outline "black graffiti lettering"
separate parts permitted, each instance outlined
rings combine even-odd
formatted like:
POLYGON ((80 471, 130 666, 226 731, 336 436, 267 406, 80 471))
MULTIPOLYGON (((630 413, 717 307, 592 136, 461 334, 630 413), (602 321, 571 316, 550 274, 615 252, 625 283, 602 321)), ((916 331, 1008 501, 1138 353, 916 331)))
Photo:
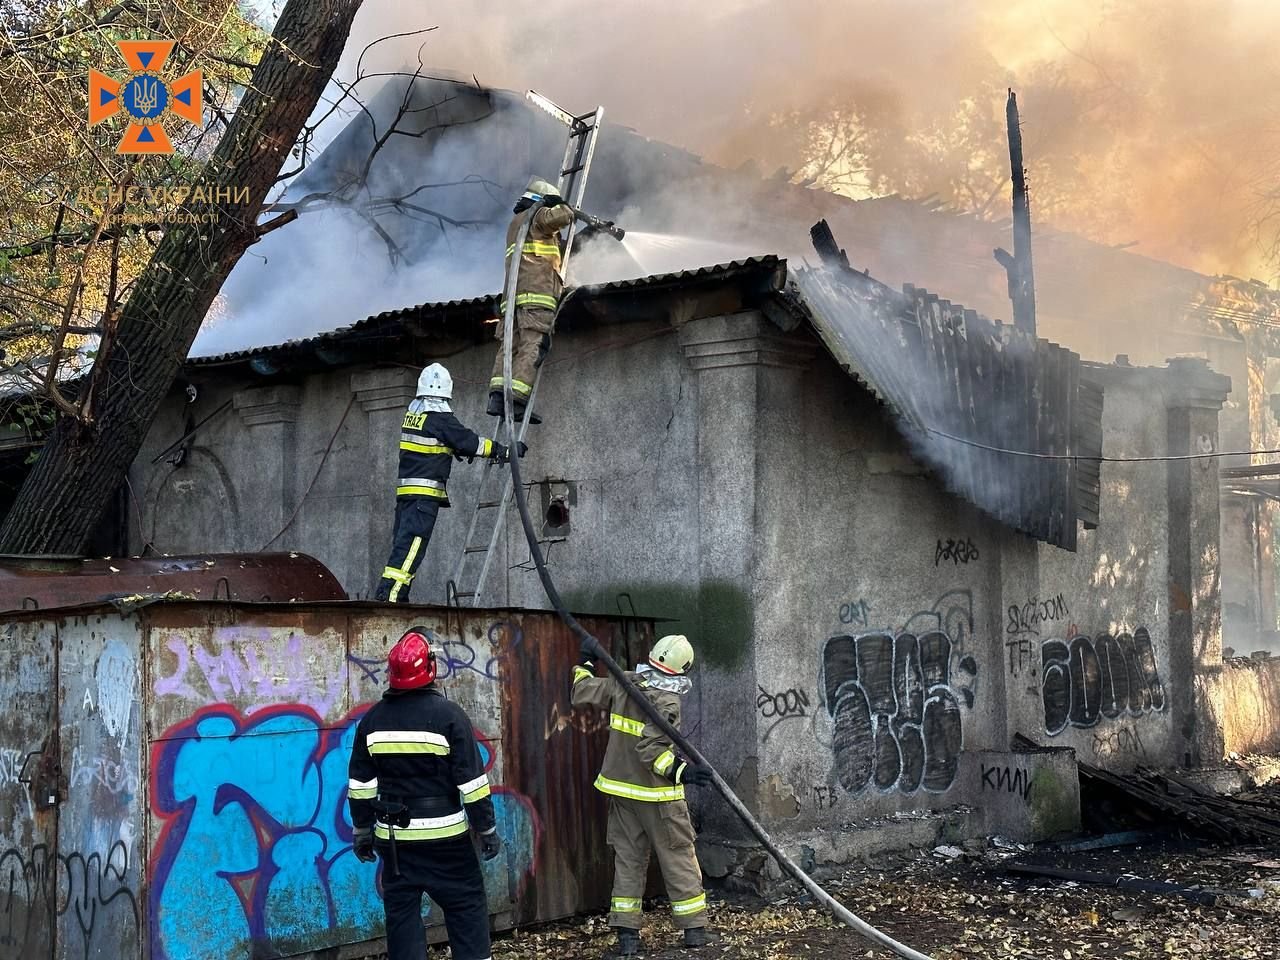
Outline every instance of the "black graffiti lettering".
POLYGON ((1075 636, 1071 641, 1049 640, 1042 644, 1042 692, 1046 730, 1051 736, 1060 733, 1068 726, 1091 727, 1098 723, 1100 718, 1117 719, 1123 716, 1136 717, 1165 710, 1165 696, 1149 631, 1140 626, 1133 634, 1099 635, 1096 640, 1086 636, 1075 636))
POLYGON ((935 568, 944 560, 951 560, 954 565, 966 564, 979 560, 979 551, 976 545, 969 537, 958 540, 950 538, 944 541, 938 538, 935 553, 935 568))
POLYGON ((776 718, 805 717, 810 699, 804 691, 793 688, 772 695, 762 687, 758 686, 759 694, 756 705, 764 719, 776 718))
POLYGON ((981 768, 981 789, 1016 794, 1024 801, 1030 800, 1031 780, 1028 771, 1020 768, 1016 769, 1005 766, 983 764, 981 768))
POLYGON ((865 627, 869 625, 869 618, 870 608, 865 599, 841 604, 839 611, 839 619, 842 624, 857 624, 865 627))
POLYGON ((832 809, 837 805, 838 797, 838 793, 833 787, 825 786, 813 786, 813 793, 816 807, 820 810, 828 810, 832 809))
POLYGON ((1009 606, 1007 612, 1006 634, 1013 636, 1028 634, 1040 635, 1041 624, 1049 623, 1066 619, 1071 613, 1063 595, 1060 593, 1053 597, 1047 598, 1032 598, 1020 606, 1015 604, 1009 606))
POLYGON ((1010 672, 1015 674, 1021 673, 1034 658, 1033 639, 1024 636, 1005 642, 1008 658, 1008 667, 1010 672))
POLYGON ((1094 732, 1092 740, 1092 752, 1095 757, 1104 758, 1126 754, 1134 754, 1146 758, 1147 751, 1139 730, 1130 726, 1124 726, 1117 729, 1100 733, 1094 732))
POLYGON ((0 923, 0 945, 17 949, 10 955, 24 957, 50 953, 56 929, 60 956, 116 956, 121 948, 135 949, 139 941, 139 909, 128 876, 130 867, 127 847, 122 840, 114 842, 106 854, 73 852, 57 856, 44 844, 35 845, 27 854, 13 847, 0 854, 0 904, 3 908, 0 923))
MULTIPOLYGON (((955 781, 962 742, 960 695, 972 706, 972 691, 952 685, 951 667, 953 644, 946 634, 936 631, 921 635, 876 633, 855 637, 845 635, 830 638, 824 647, 822 684, 828 712, 834 722, 832 748, 837 782, 849 792, 858 792, 873 782, 882 791, 894 789, 910 794, 921 788, 935 793, 948 789, 955 781)), ((972 657, 962 657, 958 666, 971 684, 978 668, 972 657)))

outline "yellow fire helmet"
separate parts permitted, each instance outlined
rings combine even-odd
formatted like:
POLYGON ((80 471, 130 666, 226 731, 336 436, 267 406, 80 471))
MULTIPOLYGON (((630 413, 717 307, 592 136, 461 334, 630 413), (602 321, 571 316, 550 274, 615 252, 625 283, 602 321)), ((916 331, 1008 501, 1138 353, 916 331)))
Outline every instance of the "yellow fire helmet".
POLYGON ((649 664, 659 671, 671 675, 684 675, 693 663, 694 655, 690 642, 685 635, 667 635, 660 639, 651 650, 649 657, 649 664))

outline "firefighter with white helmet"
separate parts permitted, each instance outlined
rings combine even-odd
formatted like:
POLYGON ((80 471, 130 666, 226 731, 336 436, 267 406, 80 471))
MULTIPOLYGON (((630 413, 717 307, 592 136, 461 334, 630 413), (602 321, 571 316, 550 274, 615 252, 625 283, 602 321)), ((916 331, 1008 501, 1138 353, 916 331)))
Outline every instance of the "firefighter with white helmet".
MULTIPOLYGON (((515 296, 512 354, 512 389, 515 420, 522 421, 536 373, 550 347, 563 280, 561 275, 562 247, 559 233, 574 221, 574 209, 559 195, 558 188, 542 178, 533 177, 516 203, 506 237, 504 289, 500 310, 505 318, 508 299, 515 296), (505 290, 513 256, 519 256, 520 261, 516 290, 505 290), (515 250, 515 241, 521 227, 527 220, 529 227, 520 251, 515 250)), ((500 342, 492 373, 487 414, 499 417, 504 416, 504 352, 501 344, 504 334, 504 323, 499 323, 495 334, 500 342)), ((530 415, 530 423, 539 423, 541 418, 530 415)))
MULTIPOLYGON (((573 668, 573 706, 593 705, 610 711, 610 735, 603 764, 594 787, 609 796, 607 839, 616 856, 609 925, 617 929, 619 954, 626 957, 639 953, 642 904, 650 853, 656 854, 670 900, 674 925, 683 931, 684 946, 697 947, 707 944, 705 891, 694 845, 695 837, 684 795, 684 784, 706 785, 711 779, 710 769, 679 756, 672 744, 613 677, 595 677, 590 643, 582 644, 580 663, 573 668)), ((694 660, 693 649, 684 635, 667 635, 655 644, 646 662, 627 674, 674 727, 680 725, 680 699, 692 686, 686 674, 694 660)))
MULTIPOLYGON (((463 425, 451 411, 452 379, 447 369, 439 363, 432 363, 420 372, 415 399, 410 403, 401 427, 395 523, 391 553, 380 579, 376 594, 377 600, 408 603, 410 586, 423 559, 440 508, 449 506, 447 486, 453 459, 484 457, 504 463, 510 454, 506 446, 491 439, 479 436, 463 425)), ((527 447, 521 442, 519 452, 522 457, 527 447)))

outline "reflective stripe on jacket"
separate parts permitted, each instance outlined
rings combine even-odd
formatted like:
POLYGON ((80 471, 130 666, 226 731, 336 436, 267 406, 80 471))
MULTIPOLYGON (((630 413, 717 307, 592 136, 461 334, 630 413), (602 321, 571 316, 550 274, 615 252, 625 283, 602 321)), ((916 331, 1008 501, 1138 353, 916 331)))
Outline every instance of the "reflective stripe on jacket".
POLYGON ((465 834, 470 827, 484 833, 496 825, 490 788, 469 718, 462 709, 429 686, 414 691, 389 691, 358 722, 349 766, 348 801, 354 827, 373 827, 376 838, 388 839, 391 833, 386 824, 378 821, 371 802, 378 798, 403 802, 425 799, 443 802, 443 812, 432 817, 413 817, 406 827, 394 826, 395 841, 436 840, 465 834))
MULTIPOLYGON (((527 218, 533 217, 520 252, 521 259, 516 291, 516 306, 555 310, 562 288, 562 279, 559 273, 562 259, 558 233, 574 221, 572 210, 568 205, 563 204, 553 207, 535 205, 515 214, 507 230, 505 268, 504 277, 509 276, 511 256, 515 254, 515 240, 520 227, 527 218)), ((500 310, 505 314, 507 295, 504 282, 504 289, 500 310)))
POLYGON ((420 496, 433 497, 442 501, 442 506, 448 506, 447 484, 454 455, 492 457, 496 447, 492 440, 477 435, 463 425, 452 412, 444 411, 413 412, 411 408, 405 415, 401 428, 397 496, 420 496))
MULTIPOLYGON (((596 677, 584 667, 576 666, 573 671, 572 702, 574 706, 592 705, 609 711, 610 734, 603 764, 594 785, 602 793, 629 799, 651 802, 684 800, 684 786, 673 783, 667 775, 674 763, 675 755, 670 742, 657 726, 648 721, 620 684, 612 677, 596 677)), ((676 694, 651 687, 643 676, 628 671, 627 677, 637 685, 673 726, 679 727, 680 720, 680 700, 676 694)))

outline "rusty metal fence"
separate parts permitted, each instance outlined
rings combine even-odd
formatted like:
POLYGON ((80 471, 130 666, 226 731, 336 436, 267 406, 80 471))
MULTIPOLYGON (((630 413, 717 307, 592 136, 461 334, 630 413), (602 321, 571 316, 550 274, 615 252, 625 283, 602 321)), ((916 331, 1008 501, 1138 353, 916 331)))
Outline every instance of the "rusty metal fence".
MULTIPOLYGON (((0 960, 268 958, 310 955, 361 957, 381 955, 382 914, 374 867, 354 858, 345 801, 346 769, 356 721, 385 688, 385 652, 408 626, 424 625, 435 638, 443 690, 473 718, 492 783, 504 851, 484 868, 491 913, 498 929, 602 907, 610 884, 602 798, 590 787, 604 749, 606 721, 570 710, 568 676, 578 643, 553 613, 420 607, 402 609, 367 603, 264 604, 163 602, 125 613, 109 606, 5 614, 0 656, 0 960)), ((652 643, 653 622, 626 618, 584 618, 589 629, 611 642, 614 656, 633 661, 652 643)), ((427 923, 442 920, 433 907, 427 923)))

